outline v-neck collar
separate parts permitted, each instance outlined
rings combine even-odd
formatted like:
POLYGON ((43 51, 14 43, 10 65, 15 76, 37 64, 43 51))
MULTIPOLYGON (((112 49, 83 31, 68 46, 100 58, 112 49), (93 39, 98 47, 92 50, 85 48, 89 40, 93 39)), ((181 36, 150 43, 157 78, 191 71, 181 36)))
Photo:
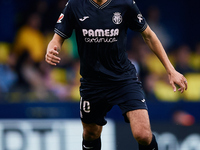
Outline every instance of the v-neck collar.
POLYGON ((108 0, 103 4, 101 6, 97 4, 97 3, 92 0, 89 0, 90 3, 94 6, 99 9, 102 9, 109 5, 112 0, 108 0))

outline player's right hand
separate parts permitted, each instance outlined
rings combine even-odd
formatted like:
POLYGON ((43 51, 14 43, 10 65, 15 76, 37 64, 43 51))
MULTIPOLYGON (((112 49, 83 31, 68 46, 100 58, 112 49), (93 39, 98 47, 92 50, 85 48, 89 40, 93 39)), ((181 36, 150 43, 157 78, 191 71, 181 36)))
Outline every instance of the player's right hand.
POLYGON ((57 56, 59 54, 58 49, 58 47, 56 45, 52 48, 47 49, 47 54, 46 52, 45 58, 46 62, 52 65, 56 66, 58 62, 59 64, 61 59, 57 56))

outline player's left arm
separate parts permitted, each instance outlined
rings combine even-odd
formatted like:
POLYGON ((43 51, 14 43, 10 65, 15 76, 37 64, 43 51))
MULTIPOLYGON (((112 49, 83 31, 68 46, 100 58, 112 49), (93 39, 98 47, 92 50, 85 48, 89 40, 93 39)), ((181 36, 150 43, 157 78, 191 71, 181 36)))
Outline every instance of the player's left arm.
POLYGON ((174 92, 176 91, 176 87, 175 84, 176 84, 181 88, 177 89, 183 93, 185 89, 186 91, 187 89, 187 81, 185 77, 183 75, 176 71, 168 58, 168 57, 160 41, 157 37, 155 33, 151 30, 149 26, 147 26, 147 27, 141 34, 144 40, 152 51, 154 52, 164 66, 167 72, 169 79, 169 81, 173 88, 174 92))

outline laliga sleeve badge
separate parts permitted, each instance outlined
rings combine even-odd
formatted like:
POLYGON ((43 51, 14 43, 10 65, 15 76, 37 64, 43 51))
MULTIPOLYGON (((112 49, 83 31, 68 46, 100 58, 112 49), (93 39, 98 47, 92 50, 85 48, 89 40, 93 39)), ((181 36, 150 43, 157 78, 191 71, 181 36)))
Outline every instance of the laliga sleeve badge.
POLYGON ((143 18, 142 14, 138 14, 137 17, 140 23, 142 22, 143 18))
POLYGON ((64 14, 62 12, 61 15, 60 15, 58 20, 57 23, 61 23, 63 18, 64 18, 64 14))

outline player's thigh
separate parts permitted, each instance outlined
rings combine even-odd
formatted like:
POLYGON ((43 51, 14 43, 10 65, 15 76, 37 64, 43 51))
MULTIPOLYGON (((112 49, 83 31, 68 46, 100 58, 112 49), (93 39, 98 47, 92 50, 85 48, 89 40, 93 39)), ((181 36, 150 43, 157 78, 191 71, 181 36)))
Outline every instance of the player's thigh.
POLYGON ((136 110, 130 111, 126 113, 128 120, 129 118, 131 128, 133 135, 138 142, 143 142, 149 144, 151 141, 152 137, 152 133, 150 125, 149 117, 148 112, 146 109, 138 109, 136 110))
POLYGON ((94 123, 88 124, 87 124, 83 122, 82 121, 83 129, 83 137, 84 139, 89 141, 97 139, 101 136, 102 128, 103 127, 94 123))

